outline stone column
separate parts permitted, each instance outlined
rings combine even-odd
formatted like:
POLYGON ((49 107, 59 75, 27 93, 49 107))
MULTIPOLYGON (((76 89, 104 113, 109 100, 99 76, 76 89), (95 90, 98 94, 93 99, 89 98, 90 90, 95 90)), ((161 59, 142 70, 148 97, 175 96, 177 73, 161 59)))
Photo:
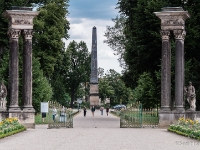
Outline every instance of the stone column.
POLYGON ((23 56, 23 75, 22 92, 22 97, 23 105, 24 109, 28 109, 29 110, 33 109, 32 102, 32 36, 33 30, 31 29, 27 29, 29 30, 23 30, 23 34, 24 40, 23 45, 24 43, 23 56))
POLYGON ((161 111, 170 111, 171 92, 171 48, 169 40, 170 31, 168 30, 161 30, 162 40, 162 57, 161 74, 161 111))
POLYGON ((184 38, 186 34, 187 33, 183 30, 173 30, 175 37, 176 46, 175 57, 175 110, 179 112, 182 111, 180 112, 184 111, 183 100, 184 102, 184 38))
POLYGON ((10 28, 8 32, 9 37, 10 39, 9 43, 10 47, 10 51, 9 68, 9 88, 10 98, 9 102, 10 102, 9 106, 9 110, 18 110, 20 109, 18 103, 18 83, 19 85, 18 80, 19 75, 18 72, 18 52, 19 54, 18 45, 18 39, 20 34, 20 30, 10 28))

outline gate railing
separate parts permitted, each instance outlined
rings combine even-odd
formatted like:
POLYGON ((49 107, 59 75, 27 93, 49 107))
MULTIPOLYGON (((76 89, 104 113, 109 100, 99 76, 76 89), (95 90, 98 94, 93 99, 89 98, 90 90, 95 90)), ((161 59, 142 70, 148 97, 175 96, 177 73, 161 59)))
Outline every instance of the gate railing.
POLYGON ((158 124, 158 115, 157 110, 153 109, 142 109, 142 104, 140 103, 138 103, 133 105, 129 108, 120 112, 120 128, 133 128, 150 127, 156 127, 158 124))
POLYGON ((68 109, 64 107, 58 103, 53 101, 49 101, 49 112, 47 113, 49 113, 48 117, 49 115, 48 124, 48 128, 59 128, 64 127, 69 128, 73 128, 73 111, 70 109, 68 109), (52 110, 55 109, 54 111, 52 110))

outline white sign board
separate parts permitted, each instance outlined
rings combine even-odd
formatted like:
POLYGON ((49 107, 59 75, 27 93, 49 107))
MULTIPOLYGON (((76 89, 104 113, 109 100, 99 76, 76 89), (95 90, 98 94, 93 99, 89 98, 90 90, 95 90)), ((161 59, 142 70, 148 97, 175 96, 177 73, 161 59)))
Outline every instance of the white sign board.
POLYGON ((41 102, 41 112, 45 112, 48 113, 48 102, 41 102))
POLYGON ((83 102, 81 101, 83 100, 79 99, 76 101, 80 104, 83 102))

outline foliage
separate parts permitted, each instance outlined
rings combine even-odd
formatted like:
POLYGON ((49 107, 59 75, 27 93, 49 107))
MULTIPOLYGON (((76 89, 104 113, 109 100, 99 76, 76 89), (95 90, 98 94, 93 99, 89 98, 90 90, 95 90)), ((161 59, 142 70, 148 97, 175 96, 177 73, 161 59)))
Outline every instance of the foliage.
POLYGON ((111 20, 114 22, 114 26, 113 27, 109 26, 106 27, 107 29, 104 36, 108 39, 103 41, 105 42, 103 43, 107 43, 109 47, 111 47, 115 53, 113 54, 118 55, 119 55, 119 60, 118 58, 120 65, 120 66, 125 67, 123 56, 124 55, 125 45, 126 40, 125 36, 123 32, 124 32, 124 28, 126 19, 124 15, 120 14, 119 16, 115 16, 117 17, 111 20))
POLYGON ((3 120, 0 122, 0 139, 13 134, 26 130, 26 128, 22 125, 19 123, 17 118, 7 118, 3 120))
POLYGON ((138 85, 133 91, 133 98, 135 101, 139 101, 143 104, 143 108, 156 108, 158 104, 158 100, 154 98, 156 97, 155 96, 157 92, 155 88, 155 85, 151 76, 150 73, 145 72, 141 75, 140 76, 138 80, 138 85))
POLYGON ((105 75, 105 76, 99 79, 99 95, 103 102, 106 98, 110 98, 110 101, 111 105, 120 104, 127 104, 129 100, 133 99, 132 98, 132 93, 131 89, 126 87, 124 83, 121 79, 121 75, 114 70, 112 69, 110 69, 105 75))
POLYGON ((63 84, 63 89, 62 87, 64 93, 69 93, 69 94, 71 98, 70 107, 73 108, 73 103, 77 97, 77 94, 81 94, 79 93, 81 92, 77 93, 79 89, 79 87, 83 88, 85 87, 80 85, 89 81, 90 71, 90 54, 87 47, 85 42, 82 41, 78 43, 74 41, 71 42, 70 42, 67 48, 67 49, 63 54, 62 60, 58 62, 58 64, 56 68, 55 77, 57 73, 58 74, 62 82, 59 83, 62 84, 63 84))
MULTIPOLYGON (((185 75, 186 79, 186 84, 189 80, 193 81, 195 87, 197 87, 196 94, 199 95, 198 80, 199 82, 199 68, 200 56, 198 51, 199 49, 199 45, 198 43, 200 39, 199 32, 200 29, 198 21, 200 17, 200 10, 198 9, 200 5, 200 1, 193 0, 187 1, 189 0, 119 0, 117 8, 119 9, 119 15, 125 18, 124 20, 120 20, 117 16, 113 21, 115 23, 113 27, 107 27, 107 30, 105 34, 107 38, 106 42, 113 50, 119 57, 123 57, 125 65, 123 72, 122 80, 125 82, 126 86, 130 87, 133 89, 138 86, 137 83, 140 77, 143 72, 149 72, 155 84, 155 89, 157 89, 158 93, 155 97, 155 101, 159 98, 158 95, 160 95, 160 81, 157 74, 160 70, 161 65, 161 49, 162 45, 160 33, 160 19, 153 13, 156 12, 161 11, 161 8, 166 7, 181 7, 185 10, 190 14, 190 18, 185 21, 187 35, 185 38, 185 52, 186 68, 187 66, 185 75), (119 44, 120 39, 122 43, 119 44)), ((172 47, 171 45, 172 55, 172 99, 174 94, 174 84, 175 80, 174 71, 175 70, 174 65, 175 44, 173 34, 171 39, 172 47)), ((200 105, 197 101, 197 109, 200 109, 200 105)))
POLYGON ((61 0, 51 1, 51 0, 46 3, 37 9, 40 11, 39 15, 35 18, 34 23, 34 31, 35 31, 33 39, 33 48, 34 56, 41 59, 39 59, 43 71, 45 76, 49 78, 51 77, 54 70, 55 65, 58 59, 60 59, 61 52, 64 50, 64 45, 63 38, 67 40, 69 36, 68 33, 69 27, 69 23, 66 17, 68 14, 68 0, 61 0))
POLYGON ((200 140, 200 123, 196 120, 192 120, 188 118, 186 119, 182 117, 183 118, 179 118, 178 122, 175 124, 170 125, 170 128, 169 126, 168 131, 174 132, 178 134, 183 135, 188 137, 193 138, 200 140))
MULTIPOLYGON (((52 96, 52 92, 54 88, 50 86, 49 82, 52 77, 52 73, 54 72, 54 68, 55 64, 62 56, 62 51, 64 51, 64 44, 63 39, 68 39, 69 22, 66 18, 68 14, 68 0, 27 0, 29 1, 22 0, 8 1, 2 0, 0 3, 0 12, 1 14, 6 10, 10 9, 12 5, 13 6, 22 6, 33 7, 37 8, 40 12, 38 16, 34 20, 33 50, 33 90, 33 94, 32 98, 34 107, 37 113, 39 112, 40 106, 40 101, 46 101, 50 100, 52 96)), ((0 60, 1 64, 0 69, 0 79, 4 81, 8 88, 9 64, 9 52, 8 54, 9 48, 9 39, 7 35, 8 27, 8 21, 1 15, 0 20, 0 29, 1 27, 0 35, 1 39, 0 40, 0 60)), ((23 47, 22 38, 21 36, 19 39, 19 51, 20 55, 19 60, 19 104, 21 107, 22 103, 21 101, 22 93, 22 51, 23 47)), ((68 97, 66 92, 63 97, 68 97)), ((8 93, 8 100, 9 98, 9 91, 8 93)), ((7 104, 9 105, 9 100, 7 104)))
POLYGON ((154 71, 159 69, 157 64, 160 64, 161 49, 160 51, 161 44, 159 31, 160 29, 160 20, 152 13, 161 9, 165 2, 157 0, 155 1, 131 0, 119 0, 118 4, 119 4, 118 8, 120 9, 120 13, 126 17, 126 20, 124 28, 124 32, 126 39, 124 55, 124 59, 127 67, 125 71, 123 79, 127 86, 133 87, 137 86, 137 82, 139 75, 146 71, 152 74, 154 73, 154 71))
POLYGON ((81 104, 82 109, 84 106, 88 109, 89 108, 90 110, 90 102, 86 101, 83 101, 81 104))
POLYGON ((33 89, 32 96, 33 102, 33 106, 36 111, 36 113, 40 112, 40 102, 46 102, 50 100, 52 96, 53 92, 52 94, 52 88, 49 83, 46 77, 44 77, 43 72, 40 68, 40 64, 38 60, 34 58, 33 59, 33 81, 32 85, 33 89))

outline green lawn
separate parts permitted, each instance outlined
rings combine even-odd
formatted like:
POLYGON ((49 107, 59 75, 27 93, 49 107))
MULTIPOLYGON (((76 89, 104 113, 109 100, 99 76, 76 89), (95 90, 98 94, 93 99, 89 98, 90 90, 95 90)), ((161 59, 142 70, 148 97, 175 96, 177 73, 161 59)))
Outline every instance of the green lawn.
POLYGON ((35 124, 48 124, 48 119, 49 117, 47 112, 46 117, 47 118, 45 118, 43 123, 42 121, 42 114, 41 113, 36 115, 35 116, 35 124))

